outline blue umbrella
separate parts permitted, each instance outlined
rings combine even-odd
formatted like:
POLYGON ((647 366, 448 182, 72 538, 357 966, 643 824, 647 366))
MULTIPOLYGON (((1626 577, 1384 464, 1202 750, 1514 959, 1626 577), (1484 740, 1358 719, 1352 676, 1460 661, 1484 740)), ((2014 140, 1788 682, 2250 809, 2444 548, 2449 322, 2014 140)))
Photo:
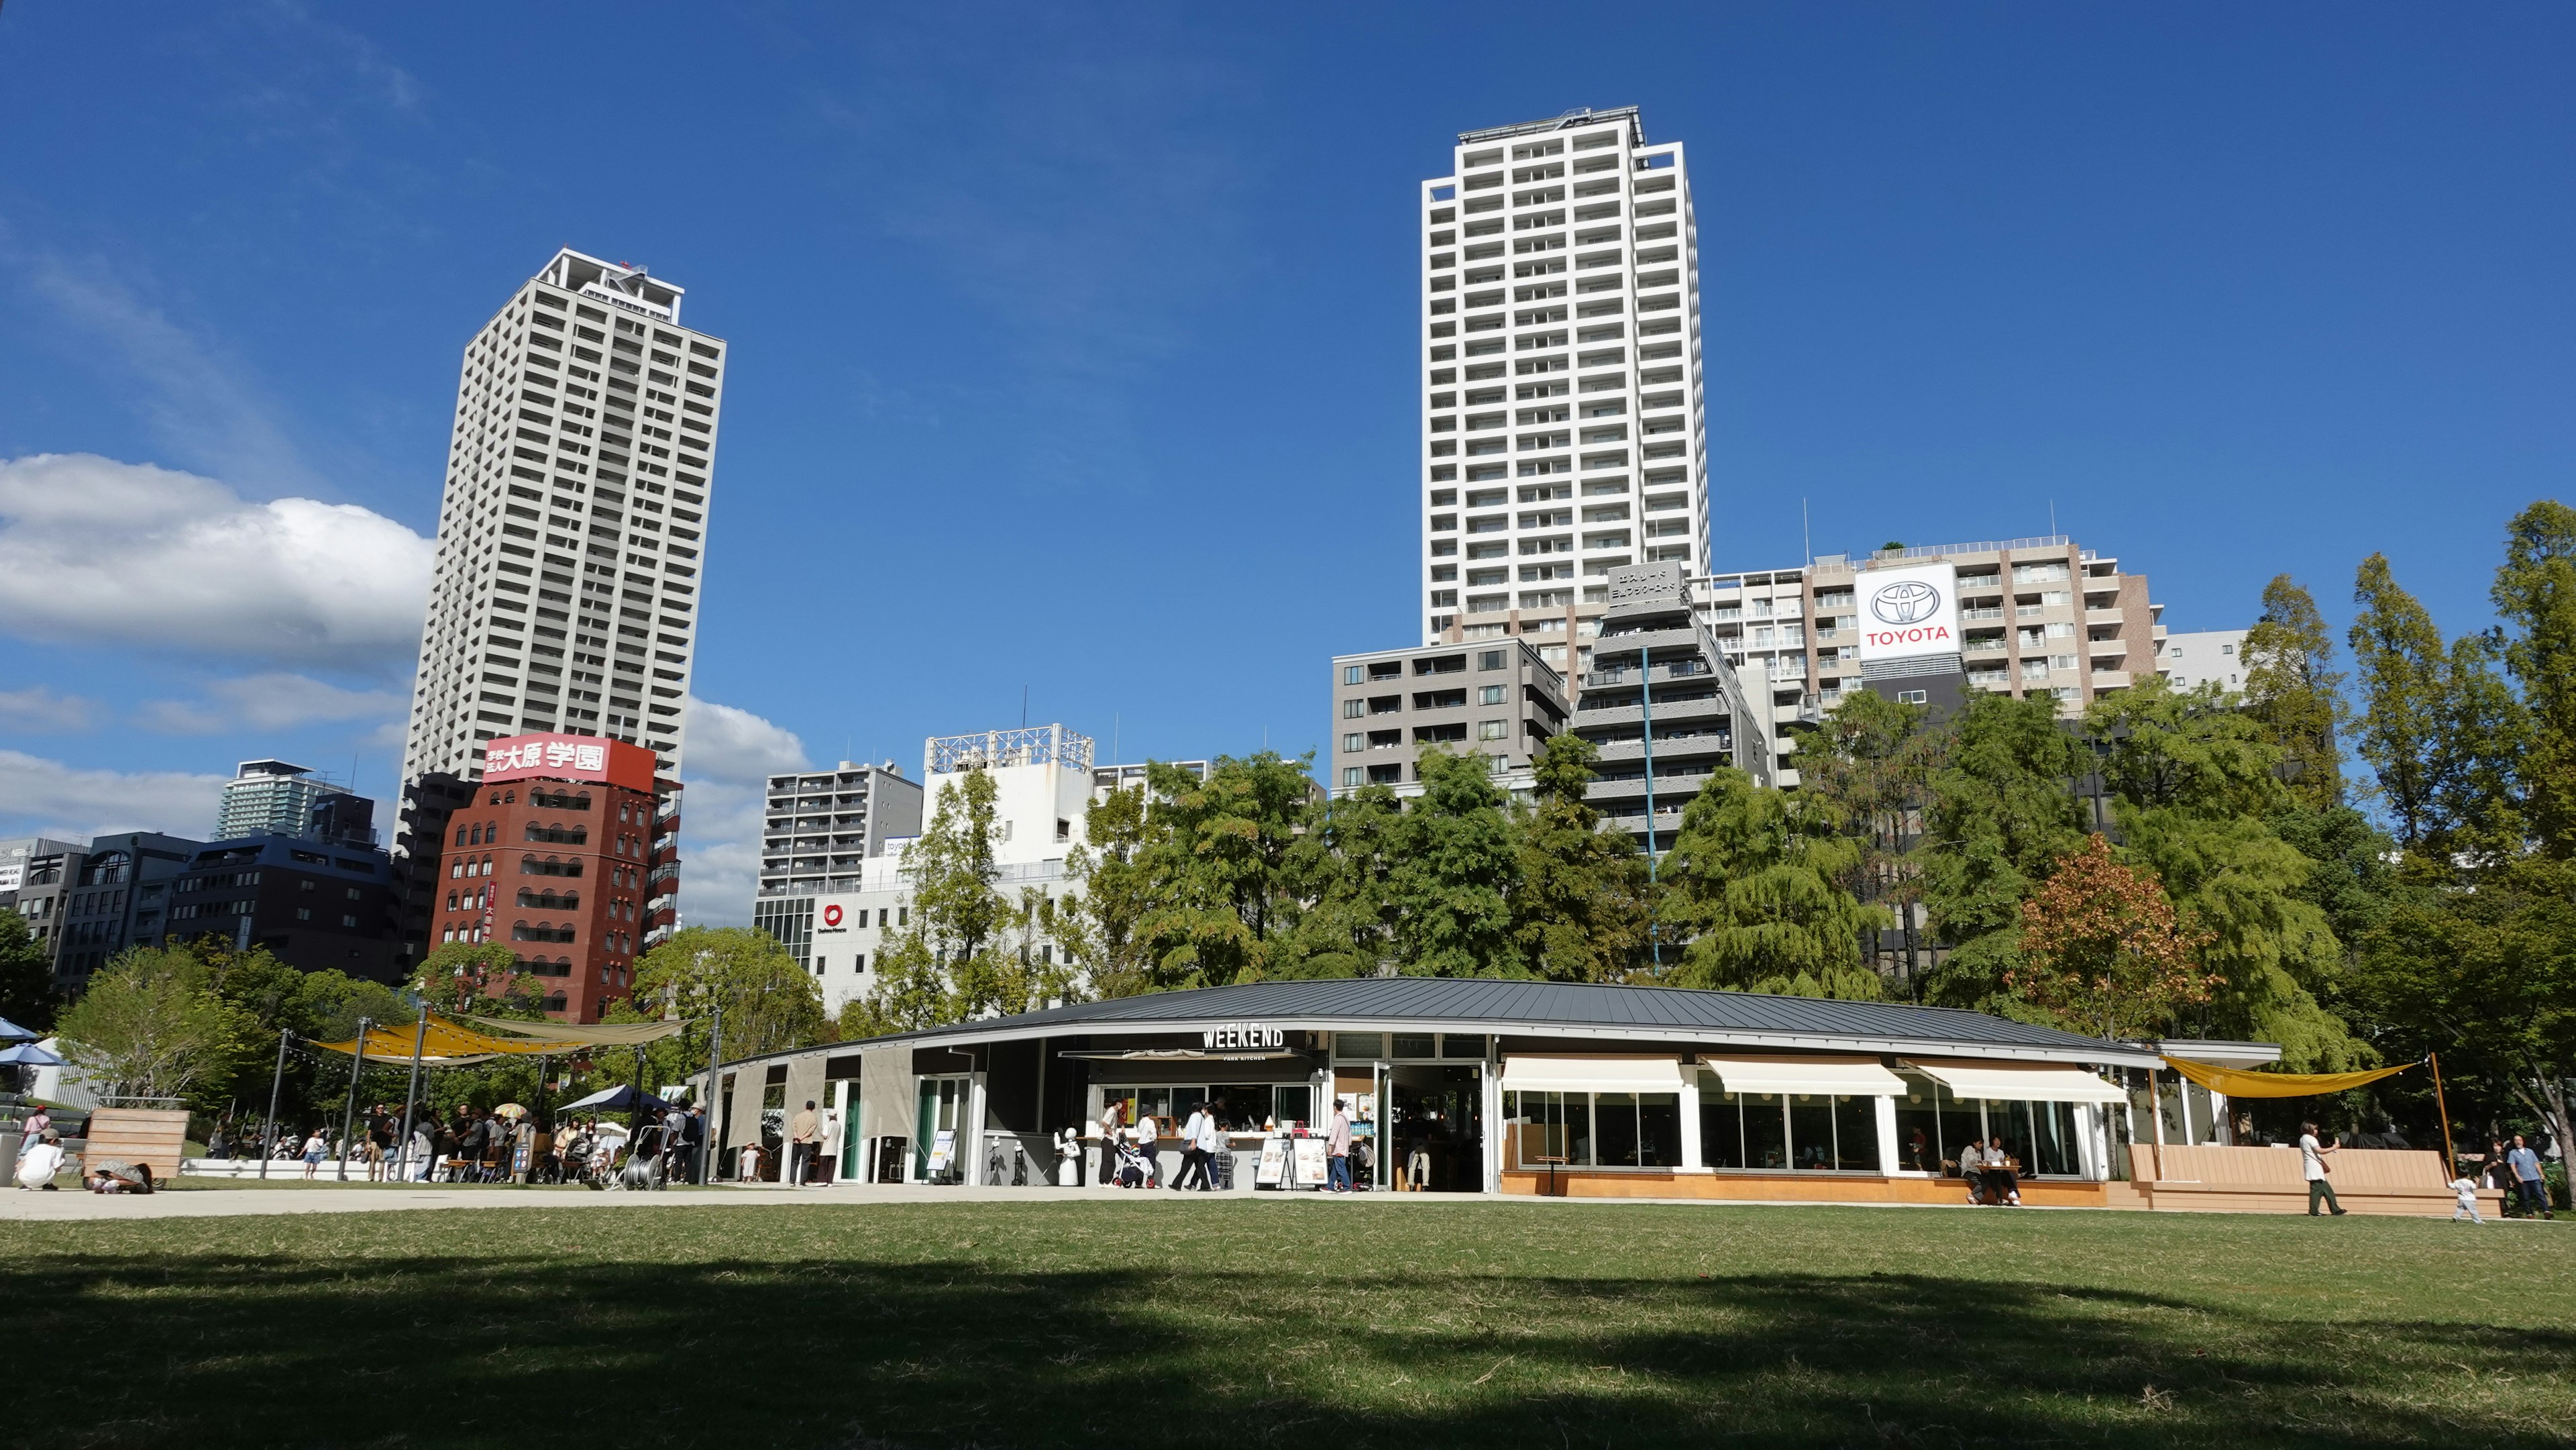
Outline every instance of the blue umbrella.
POLYGON ((0 1050, 0 1066, 43 1067, 65 1065, 65 1060, 32 1042, 24 1042, 0 1050))
POLYGON ((42 1034, 24 1028, 0 1016, 0 1042, 32 1041, 41 1038, 42 1034))

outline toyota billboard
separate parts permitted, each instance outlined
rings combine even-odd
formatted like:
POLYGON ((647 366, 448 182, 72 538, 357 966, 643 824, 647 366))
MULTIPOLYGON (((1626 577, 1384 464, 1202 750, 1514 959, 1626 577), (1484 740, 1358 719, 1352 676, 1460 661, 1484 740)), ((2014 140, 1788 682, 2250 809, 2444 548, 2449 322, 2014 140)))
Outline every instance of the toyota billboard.
POLYGON ((1954 568, 1946 563, 1862 572, 1855 585, 1862 660, 1865 664, 1934 655, 1956 655, 1960 650, 1954 568))

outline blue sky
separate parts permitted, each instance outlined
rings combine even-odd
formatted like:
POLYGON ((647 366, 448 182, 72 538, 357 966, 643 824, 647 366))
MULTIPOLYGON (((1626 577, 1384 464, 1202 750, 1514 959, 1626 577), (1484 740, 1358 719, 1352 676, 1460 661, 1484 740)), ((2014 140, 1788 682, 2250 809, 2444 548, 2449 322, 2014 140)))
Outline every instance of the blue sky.
POLYGON ((2504 519, 2564 485, 2576 453, 2570 11, 2297 6, 1302 7, 1292 14, 1176 7, 345 7, 13 5, 0 15, 0 461, 0 604, 0 829, 204 828, 210 777, 272 752, 390 788, 419 606, 408 586, 435 516, 459 348, 559 244, 642 263, 689 288, 687 320, 733 343, 695 693, 693 918, 738 917, 748 780, 799 758, 917 758, 922 736, 1018 721, 1060 719, 1133 757, 1312 748, 1324 734, 1324 657, 1413 636, 1417 257, 1410 204, 1458 129, 1626 103, 1691 152, 1700 238, 1717 563, 1760 568, 1801 558, 1800 499, 1821 551, 2066 530, 2147 575, 2174 628, 2243 624, 2275 571, 2306 579, 2340 622, 2356 560, 2381 549, 2454 632, 2480 625, 2504 519))

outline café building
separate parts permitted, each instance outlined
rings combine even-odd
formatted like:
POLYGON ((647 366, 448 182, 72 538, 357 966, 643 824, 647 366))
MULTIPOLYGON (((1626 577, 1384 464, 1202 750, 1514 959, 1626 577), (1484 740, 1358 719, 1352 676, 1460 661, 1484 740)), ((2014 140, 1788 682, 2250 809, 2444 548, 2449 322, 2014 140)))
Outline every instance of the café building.
POLYGON ((1209 1103, 1225 1129, 1232 1192, 1311 1186, 1315 1151, 1297 1140, 1320 1132, 1337 1099, 1355 1120, 1355 1174, 1364 1188, 1458 1193, 1902 1202, 1958 1201, 1962 1154, 1999 1138, 2018 1168, 2025 1203, 2101 1205, 2117 1144, 2135 1127, 2128 1075, 2158 1066, 2154 1051, 1961 1010, 1653 987, 1426 978, 1270 982, 1106 1000, 726 1063, 713 1096, 727 1174, 778 1175, 785 1122, 812 1100, 826 1124, 811 1180, 928 1183, 1056 1183, 1068 1167, 1064 1130, 1077 1133, 1081 1182, 1100 1182, 1103 1111, 1117 1103, 1124 1125, 1154 1119, 1159 1183, 1179 1169, 1178 1127, 1198 1103, 1209 1103))

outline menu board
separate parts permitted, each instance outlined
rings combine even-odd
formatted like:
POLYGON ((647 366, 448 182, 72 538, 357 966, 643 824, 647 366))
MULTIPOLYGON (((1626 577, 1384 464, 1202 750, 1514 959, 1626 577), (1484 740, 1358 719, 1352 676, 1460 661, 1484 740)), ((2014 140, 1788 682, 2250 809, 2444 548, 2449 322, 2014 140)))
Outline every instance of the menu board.
POLYGON ((1325 1139, 1308 1137, 1295 1140, 1295 1158, 1296 1184, 1305 1187, 1320 1187, 1328 1182, 1328 1145, 1325 1139))
POLYGON ((1284 1187, 1287 1166, 1287 1147, 1285 1138, 1271 1137, 1263 1141, 1255 1179, 1255 1187, 1284 1187))
POLYGON ((955 1129, 944 1129, 936 1131, 929 1163, 929 1175, 934 1178, 947 1171, 955 1158, 955 1129))

